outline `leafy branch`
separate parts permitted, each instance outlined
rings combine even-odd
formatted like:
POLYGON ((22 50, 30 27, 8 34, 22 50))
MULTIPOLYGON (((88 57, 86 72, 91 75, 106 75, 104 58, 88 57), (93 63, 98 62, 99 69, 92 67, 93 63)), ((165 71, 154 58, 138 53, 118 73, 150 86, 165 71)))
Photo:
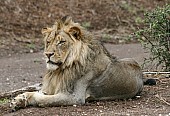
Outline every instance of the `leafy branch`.
POLYGON ((137 33, 136 31, 136 36, 142 44, 145 49, 151 53, 151 57, 146 60, 150 62, 148 63, 153 63, 155 60, 157 68, 157 67, 161 66, 162 69, 168 71, 170 70, 170 5, 167 5, 162 8, 158 8, 151 12, 149 12, 145 13, 145 28, 140 30, 137 33))

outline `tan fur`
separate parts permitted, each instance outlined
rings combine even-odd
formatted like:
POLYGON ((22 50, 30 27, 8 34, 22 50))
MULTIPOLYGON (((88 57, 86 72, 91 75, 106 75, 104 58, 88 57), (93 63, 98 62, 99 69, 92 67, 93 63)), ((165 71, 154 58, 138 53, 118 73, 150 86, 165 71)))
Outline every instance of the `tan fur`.
POLYGON ((130 98, 141 92, 143 87, 142 74, 141 70, 137 62, 132 59, 122 59, 118 60, 114 57, 112 57, 100 42, 96 39, 87 31, 77 23, 74 23, 70 17, 68 17, 57 21, 53 26, 54 27, 43 29, 42 32, 44 35, 45 48, 44 53, 46 60, 47 68, 47 72, 43 80, 43 86, 41 92, 27 92, 16 97, 11 103, 11 107, 21 107, 29 105, 52 106, 64 105, 83 104, 85 103, 85 100, 96 100, 119 99, 130 98), (26 98, 26 105, 20 105, 21 103, 16 101, 25 101, 26 98))

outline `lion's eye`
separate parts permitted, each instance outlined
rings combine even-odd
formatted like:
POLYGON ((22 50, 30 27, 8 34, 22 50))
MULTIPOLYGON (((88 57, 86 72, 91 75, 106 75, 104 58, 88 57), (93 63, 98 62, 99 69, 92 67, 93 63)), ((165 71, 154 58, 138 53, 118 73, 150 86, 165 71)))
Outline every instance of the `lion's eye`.
POLYGON ((60 45, 61 45, 65 43, 67 41, 62 40, 64 41, 61 41, 57 44, 60 45))

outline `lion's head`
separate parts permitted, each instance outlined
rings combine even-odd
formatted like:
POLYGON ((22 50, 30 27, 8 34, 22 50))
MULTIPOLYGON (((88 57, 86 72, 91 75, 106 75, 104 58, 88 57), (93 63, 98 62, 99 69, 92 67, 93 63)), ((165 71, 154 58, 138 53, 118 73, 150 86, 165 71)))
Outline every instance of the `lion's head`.
POLYGON ((44 53, 46 61, 46 65, 48 70, 55 70, 59 68, 60 67, 66 67, 72 65, 74 61, 79 61, 82 63, 84 62, 82 57, 85 57, 86 56, 87 46, 82 45, 83 42, 82 41, 83 36, 82 32, 83 28, 77 23, 74 23, 70 17, 66 17, 59 20, 50 28, 46 28, 42 29, 42 33, 44 34, 44 38, 45 46, 44 53), (81 51, 83 50, 83 56, 81 55, 81 51))

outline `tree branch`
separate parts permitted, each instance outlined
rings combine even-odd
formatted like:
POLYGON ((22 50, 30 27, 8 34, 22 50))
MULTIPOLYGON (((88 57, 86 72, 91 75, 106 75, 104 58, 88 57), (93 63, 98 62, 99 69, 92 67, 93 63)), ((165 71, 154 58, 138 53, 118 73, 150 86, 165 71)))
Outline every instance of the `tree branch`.
POLYGON ((23 88, 11 91, 2 93, 0 93, 0 99, 5 98, 10 98, 15 96, 19 94, 21 94, 25 92, 39 91, 41 88, 42 84, 41 83, 37 83, 37 84, 25 87, 23 87, 23 88))

